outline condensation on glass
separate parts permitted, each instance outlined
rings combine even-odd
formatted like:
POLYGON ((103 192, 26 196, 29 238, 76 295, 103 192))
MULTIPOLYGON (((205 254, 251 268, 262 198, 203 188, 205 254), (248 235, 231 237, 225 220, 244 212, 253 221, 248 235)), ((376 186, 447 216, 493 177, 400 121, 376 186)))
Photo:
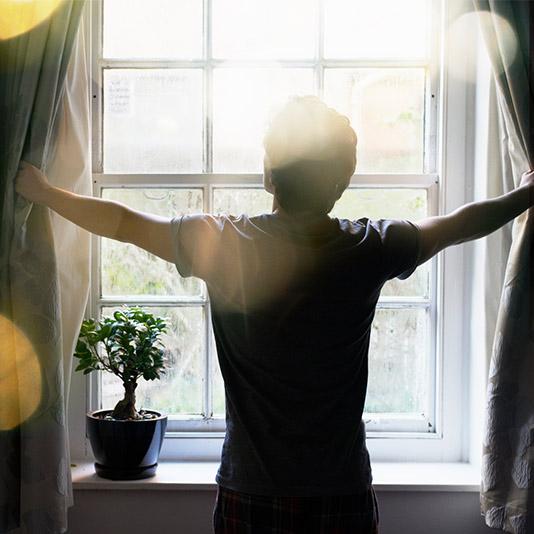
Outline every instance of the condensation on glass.
POLYGON ((173 173, 202 171, 203 153, 202 93, 203 73, 201 69, 106 69, 104 73, 103 166, 106 173, 173 173))
POLYGON ((401 310, 377 309, 372 326, 369 356, 369 381, 364 411, 368 413, 398 413, 420 415, 428 415, 430 389, 428 351, 429 321, 427 309, 405 309, 401 310))
POLYGON ((273 196, 263 189, 255 188, 235 188, 215 188, 213 192, 213 209, 214 213, 224 215, 236 215, 245 214, 251 216, 255 216, 264 213, 268 213, 272 212, 273 196))
MULTIPOLYGON (((133 245, 110 239, 101 238, 101 282, 102 296, 111 297, 120 295, 167 296, 189 296, 202 295, 202 286, 200 280, 193 278, 183 278, 178 275, 175 265, 133 245)), ((103 198, 120 202, 136 210, 168 217, 184 214, 201 213, 203 206, 203 189, 123 188, 104 188, 102 194, 103 198)))
POLYGON ((348 116, 358 136, 356 173, 423 173, 424 154, 425 68, 394 68, 333 68, 325 69, 324 82, 324 97, 326 102, 340 112, 348 116))

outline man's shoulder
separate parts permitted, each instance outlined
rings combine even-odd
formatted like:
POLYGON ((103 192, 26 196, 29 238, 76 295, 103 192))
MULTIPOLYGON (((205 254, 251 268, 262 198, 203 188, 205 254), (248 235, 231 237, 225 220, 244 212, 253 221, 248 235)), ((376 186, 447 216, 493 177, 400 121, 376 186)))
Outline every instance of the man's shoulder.
POLYGON ((368 236, 368 232, 371 227, 371 221, 366 217, 362 217, 357 219, 333 218, 340 233, 352 236, 358 235, 362 239, 368 236))
POLYGON ((357 219, 335 218, 339 223, 340 227, 349 227, 366 228, 370 221, 367 217, 362 217, 357 219))
POLYGON ((203 213, 182 214, 174 216, 170 221, 176 224, 194 225, 197 224, 215 226, 222 228, 225 224, 243 224, 249 221, 249 217, 243 214, 239 215, 234 215, 222 213, 223 214, 214 214, 202 212, 203 213))

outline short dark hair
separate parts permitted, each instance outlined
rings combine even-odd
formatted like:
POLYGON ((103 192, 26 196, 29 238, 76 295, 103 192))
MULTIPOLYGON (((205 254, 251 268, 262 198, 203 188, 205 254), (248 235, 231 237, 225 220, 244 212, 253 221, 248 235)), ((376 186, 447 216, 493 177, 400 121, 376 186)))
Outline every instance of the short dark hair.
POLYGON ((273 119, 264 139, 264 146, 272 173, 271 179, 280 205, 287 211, 294 212, 311 211, 319 213, 328 213, 349 183, 356 167, 356 149, 357 137, 347 118, 325 104, 315 96, 291 97, 273 119))

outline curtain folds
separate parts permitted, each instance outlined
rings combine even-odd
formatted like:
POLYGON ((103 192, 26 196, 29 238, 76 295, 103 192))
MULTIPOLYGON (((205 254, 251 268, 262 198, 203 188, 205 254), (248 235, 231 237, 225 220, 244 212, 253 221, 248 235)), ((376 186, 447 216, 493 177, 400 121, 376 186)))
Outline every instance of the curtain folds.
POLYGON ((54 12, 36 27, 18 36, 0 42, 0 237, 0 450, 0 532, 19 534, 55 534, 65 532, 67 527, 67 508, 73 504, 71 482, 66 406, 72 349, 87 298, 88 256, 88 238, 51 215, 47 208, 29 203, 14 192, 14 181, 20 159, 26 160, 47 172, 51 183, 70 189, 88 189, 88 153, 88 120, 82 119, 75 133, 72 123, 74 111, 88 118, 87 88, 83 88, 76 74, 87 67, 83 64, 83 45, 78 34, 84 0, 62 0, 54 12))
MULTIPOLYGON (((534 210, 528 210, 514 220, 512 231, 512 243, 506 268, 496 324, 488 379, 486 420, 482 464, 481 509, 488 526, 517 534, 534 533, 534 280, 533 248, 534 210)), ((534 168, 533 103, 534 5, 530 2, 508 0, 474 0, 475 8, 484 16, 485 22, 482 27, 498 89, 499 104, 502 115, 502 129, 507 151, 503 153, 502 166, 511 168, 515 187, 519 184, 522 172, 534 168)))

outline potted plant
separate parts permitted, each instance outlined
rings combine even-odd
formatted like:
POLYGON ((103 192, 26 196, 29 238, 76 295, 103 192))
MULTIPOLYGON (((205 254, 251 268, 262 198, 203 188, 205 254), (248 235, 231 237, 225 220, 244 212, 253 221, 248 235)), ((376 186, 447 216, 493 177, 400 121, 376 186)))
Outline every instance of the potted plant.
POLYGON ((126 306, 109 317, 104 317, 99 321, 88 319, 83 321, 79 335, 74 356, 80 360, 75 370, 86 374, 98 370, 114 373, 122 382, 124 387, 124 398, 117 403, 113 410, 97 410, 86 415, 87 431, 95 458, 95 469, 98 476, 116 480, 126 480, 146 478, 155 474, 167 423, 167 416, 155 411, 136 409, 135 389, 140 378, 147 380, 159 379, 165 372, 166 357, 159 336, 167 330, 164 319, 153 315, 136 306, 126 306))

